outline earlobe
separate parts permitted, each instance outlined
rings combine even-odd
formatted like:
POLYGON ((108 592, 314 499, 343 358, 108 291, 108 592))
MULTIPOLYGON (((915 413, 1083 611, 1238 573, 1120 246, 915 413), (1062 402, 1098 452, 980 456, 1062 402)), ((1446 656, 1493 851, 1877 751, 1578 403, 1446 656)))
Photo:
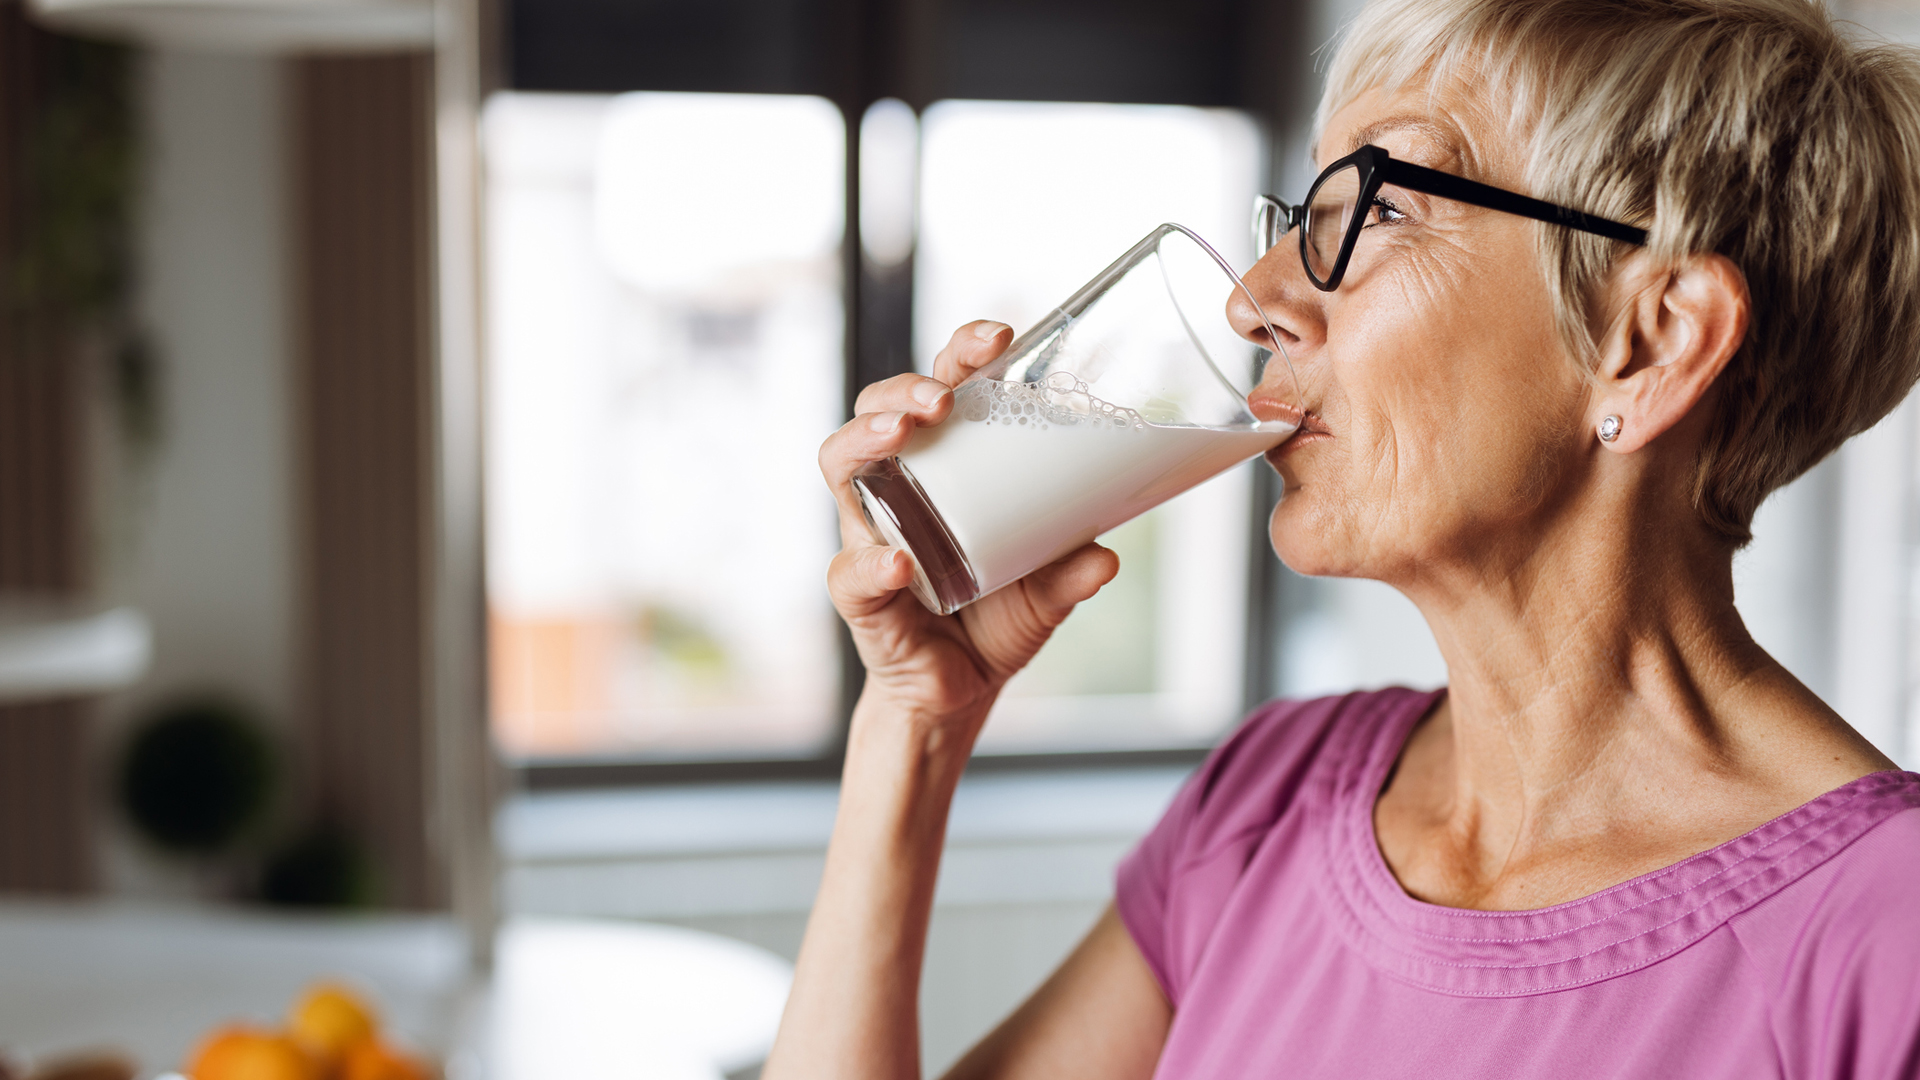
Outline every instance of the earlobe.
POLYGON ((1595 374, 1600 392, 1595 395, 1590 420, 1608 450, 1630 454, 1675 428, 1709 402, 1711 386, 1741 346, 1748 325, 1750 300, 1743 274, 1724 255, 1693 256, 1670 268, 1624 264, 1614 282, 1626 294, 1603 347, 1603 360, 1595 374))

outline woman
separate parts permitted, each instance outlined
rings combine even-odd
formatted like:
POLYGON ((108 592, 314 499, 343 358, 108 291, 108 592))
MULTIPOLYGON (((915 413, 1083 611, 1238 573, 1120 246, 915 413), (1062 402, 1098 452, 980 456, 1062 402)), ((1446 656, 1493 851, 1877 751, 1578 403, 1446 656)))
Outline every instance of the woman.
MULTIPOLYGON (((1317 128, 1323 166, 1359 152, 1385 179, 1326 173, 1306 215, 1278 207, 1287 235, 1247 276, 1298 372, 1310 422, 1268 457, 1287 484, 1270 529, 1277 554, 1298 572, 1375 578, 1396 586, 1422 609, 1450 669, 1444 693, 1390 691, 1262 708, 1217 750, 1119 872, 1115 903, 1051 980, 956 1067, 955 1076, 1910 1077, 1920 1074, 1920 776, 1900 772, 1751 640, 1735 609, 1730 564, 1762 499, 1894 408, 1920 373, 1920 74, 1904 55, 1852 46, 1805 0, 1397 0, 1366 12, 1336 54, 1317 128), (1554 204, 1548 208, 1384 164, 1404 161, 1554 204)), ((916 1076, 916 988, 947 804, 993 696, 1069 612, 1117 572, 1113 554, 1093 545, 948 619, 933 618, 905 593, 908 565, 869 537, 846 480, 950 409, 950 387, 1005 347, 1009 328, 981 322, 956 333, 929 378, 902 377, 870 387, 820 457, 840 504, 845 544, 828 580, 870 673, 851 728, 839 819, 769 1078, 916 1076)))

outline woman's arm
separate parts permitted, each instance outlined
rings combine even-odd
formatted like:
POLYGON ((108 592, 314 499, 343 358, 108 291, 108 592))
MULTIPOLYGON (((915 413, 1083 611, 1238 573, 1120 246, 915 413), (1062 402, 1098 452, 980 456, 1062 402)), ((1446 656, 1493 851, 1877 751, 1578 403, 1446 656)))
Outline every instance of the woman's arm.
POLYGON ((1092 544, 948 617, 935 616, 904 590, 912 576, 909 558, 874 542, 849 481, 858 467, 899 452, 915 425, 939 423, 952 410, 950 387, 1005 349, 1009 328, 989 323, 962 328, 935 362, 935 380, 906 375, 869 387, 861 393, 854 418, 821 447, 821 468, 839 504, 843 546, 828 572, 829 591, 867 670, 866 684, 853 714, 834 835, 781 1027, 763 1075, 772 1080, 911 1080, 919 1075, 917 993, 931 903, 951 799, 986 714, 1007 678, 1024 666, 1076 604, 1094 594, 1118 569, 1114 554, 1092 544))
POLYGON ((761 1075, 767 1080, 812 1078, 854 1080, 908 1080, 919 1076, 918 989, 933 892, 951 797, 965 764, 965 747, 957 754, 940 746, 940 740, 864 696, 853 717, 837 815, 823 879, 808 925, 788 1002, 772 1053, 761 1075))
POLYGON ((947 1080, 1041 1080, 1045 1078, 1080 1078, 1110 1080, 1146 1080, 1154 1070, 1167 1037, 1173 1010, 1111 904, 1077 949, 1023 1005, 961 1059, 947 1075, 947 1080))
MULTIPOLYGON (((912 729, 856 712, 836 825, 821 889, 809 924, 780 1034, 763 1074, 769 1080, 820 1077, 905 1079, 919 1077, 918 990, 939 855, 951 796, 964 764, 901 732, 912 729)), ((948 1075, 949 1080, 1097 1078, 1101 1080, 1145 1080, 1153 1073, 1171 1020, 1171 1008, 1116 912, 1110 907, 1073 953, 1022 1006, 967 1054, 948 1075)))

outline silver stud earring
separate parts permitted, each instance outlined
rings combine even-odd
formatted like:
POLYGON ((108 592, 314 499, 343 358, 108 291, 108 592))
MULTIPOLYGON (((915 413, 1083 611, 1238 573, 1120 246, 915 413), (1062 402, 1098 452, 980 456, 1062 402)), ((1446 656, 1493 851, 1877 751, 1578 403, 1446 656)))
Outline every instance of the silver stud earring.
POLYGON ((1622 429, 1622 419, 1616 415, 1608 415, 1603 418, 1599 425, 1598 433, 1600 439, 1604 442, 1611 443, 1617 439, 1622 429))

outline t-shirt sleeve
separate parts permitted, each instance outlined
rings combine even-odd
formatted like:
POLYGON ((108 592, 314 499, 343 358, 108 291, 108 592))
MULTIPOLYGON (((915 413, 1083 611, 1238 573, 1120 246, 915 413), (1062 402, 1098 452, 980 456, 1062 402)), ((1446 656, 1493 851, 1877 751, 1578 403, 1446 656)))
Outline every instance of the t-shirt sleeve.
POLYGON ((1207 758, 1180 790, 1159 822, 1121 863, 1116 873, 1116 910, 1169 1001, 1178 1006, 1187 968, 1196 959, 1258 841, 1293 804, 1327 731, 1356 695, 1303 702, 1279 700, 1257 710, 1207 758))
POLYGON ((1789 1076, 1818 1080, 1912 1080, 1920 1075, 1920 808, 1900 812, 1868 832, 1828 864, 1798 884, 1811 885, 1806 902, 1790 921, 1775 913, 1766 926, 1742 925, 1742 936, 1751 950, 1762 955, 1779 948, 1777 963, 1762 963, 1772 987, 1774 1033, 1789 1076))
POLYGON ((1168 1000, 1176 998, 1168 964, 1168 945, 1166 934, 1168 903, 1177 864, 1204 794, 1205 786, 1201 781, 1206 769, 1204 765, 1185 781, 1161 819, 1123 860, 1116 873, 1115 908, 1168 1000))
MULTIPOLYGON (((1810 1003, 1820 1023, 1812 1076, 1837 1080, 1913 1080, 1920 1075, 1920 927, 1908 925, 1904 934, 1884 942, 1857 943, 1837 968, 1822 1001, 1810 1003)), ((1908 897, 1906 903, 1920 902, 1920 897, 1908 897)))

